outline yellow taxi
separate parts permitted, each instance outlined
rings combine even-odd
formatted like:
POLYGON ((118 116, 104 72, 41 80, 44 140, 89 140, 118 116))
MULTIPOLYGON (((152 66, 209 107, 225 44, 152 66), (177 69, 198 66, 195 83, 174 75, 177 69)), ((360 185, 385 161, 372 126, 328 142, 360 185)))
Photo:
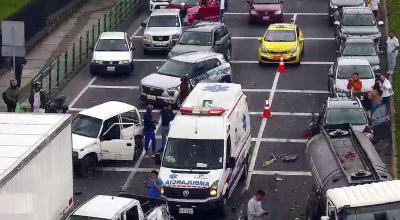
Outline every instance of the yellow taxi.
POLYGON ((299 27, 295 24, 284 23, 270 24, 265 34, 263 37, 259 37, 258 40, 260 44, 258 52, 258 57, 259 63, 279 63, 281 55, 283 58, 285 63, 294 63, 299 64, 301 60, 301 57, 304 51, 304 37, 302 32, 299 27))

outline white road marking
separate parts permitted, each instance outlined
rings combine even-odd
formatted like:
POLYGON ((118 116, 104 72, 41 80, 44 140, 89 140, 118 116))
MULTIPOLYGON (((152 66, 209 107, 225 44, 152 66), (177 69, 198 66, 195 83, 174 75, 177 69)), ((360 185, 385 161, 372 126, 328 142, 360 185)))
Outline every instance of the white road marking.
POLYGON ((139 86, 114 86, 98 85, 91 85, 88 87, 93 88, 97 88, 112 89, 131 89, 129 90, 139 89, 139 86))
MULTIPOLYGON (((333 64, 333 62, 327 61, 303 61, 299 63, 305 65, 329 65, 333 64)), ((256 64, 260 62, 256 60, 232 60, 234 61, 230 61, 230 63, 247 64, 256 64)), ((166 59, 133 59, 134 62, 165 62, 168 60, 166 59)))
POLYGON ((71 109, 76 103, 79 99, 89 88, 97 78, 97 76, 96 76, 92 78, 89 82, 78 94, 69 105, 69 109, 71 109))
POLYGON ((298 139, 282 138, 252 138, 252 141, 261 142, 267 142, 284 143, 306 143, 307 141, 307 139, 298 139))
POLYGON ((256 170, 252 172, 254 173, 252 174, 259 175, 274 175, 291 176, 310 176, 312 175, 311 172, 307 171, 266 171, 256 170))
POLYGON ((136 30, 132 35, 130 38, 131 41, 133 38, 141 37, 143 36, 136 36, 138 32, 143 28, 141 27, 140 27, 137 29, 136 30))
MULTIPOLYGON (((258 133, 256 142, 251 159, 249 168, 248 173, 249 171, 246 181, 246 188, 248 188, 249 187, 252 175, 252 173, 254 169, 257 156, 261 142, 260 140, 261 140, 266 124, 267 120, 266 118, 263 118, 261 122, 260 128, 258 133)), ((277 84, 281 73, 277 72, 276 72, 275 76, 269 97, 269 104, 271 108, 272 106, 272 104, 276 88, 277 88, 277 84)))
POLYGON ((295 13, 294 12, 292 19, 292 23, 295 24, 297 19, 297 15, 299 14, 295 13))
MULTIPOLYGON (((259 37, 243 36, 239 36, 235 37, 231 37, 232 39, 239 40, 257 40, 258 38, 259 37)), ((310 37, 306 37, 303 39, 308 40, 335 40, 335 38, 326 38, 310 37)))
MULTIPOLYGON (((274 92, 281 93, 298 93, 317 94, 329 94, 329 91, 319 90, 294 90, 282 89, 278 89, 274 92)), ((268 89, 241 89, 245 92, 269 92, 272 90, 268 89)))
MULTIPOLYGON (((296 14, 302 16, 327 16, 330 14, 326 13, 282 13, 285 15, 292 15, 296 14)), ((249 13, 247 12, 228 12, 223 14, 227 15, 249 15, 249 13)))

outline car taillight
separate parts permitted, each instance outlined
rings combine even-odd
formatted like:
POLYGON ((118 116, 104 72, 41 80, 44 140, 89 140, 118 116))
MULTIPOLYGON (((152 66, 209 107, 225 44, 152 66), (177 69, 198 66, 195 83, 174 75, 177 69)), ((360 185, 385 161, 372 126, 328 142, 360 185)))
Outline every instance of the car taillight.
POLYGON ((194 115, 200 115, 217 116, 221 116, 225 111, 225 109, 221 108, 195 108, 197 109, 186 107, 181 107, 180 110, 181 114, 194 115))

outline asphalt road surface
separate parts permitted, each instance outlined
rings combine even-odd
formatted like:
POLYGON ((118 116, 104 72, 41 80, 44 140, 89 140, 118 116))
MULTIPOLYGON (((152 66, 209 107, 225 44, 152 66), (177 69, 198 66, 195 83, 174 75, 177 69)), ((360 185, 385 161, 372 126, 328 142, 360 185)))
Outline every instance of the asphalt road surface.
MULTIPOLYGON (((297 14, 296 22, 303 30, 305 37, 305 53, 300 66, 287 66, 287 72, 280 74, 275 72, 276 65, 260 66, 257 61, 257 48, 259 44, 256 38, 263 35, 267 25, 249 25, 247 21, 248 15, 248 7, 244 0, 231 0, 229 10, 225 15, 225 22, 232 33, 233 41, 232 67, 233 73, 233 82, 241 84, 248 98, 249 110, 251 111, 252 151, 251 172, 246 183, 238 186, 230 202, 231 213, 224 219, 237 219, 244 214, 248 200, 257 189, 262 189, 268 193, 262 207, 270 212, 267 219, 281 220, 304 219, 305 206, 307 194, 311 188, 312 180, 304 155, 305 142, 302 133, 310 120, 311 113, 319 111, 328 96, 327 83, 327 74, 330 65, 337 56, 333 30, 328 24, 328 0, 284 0, 285 21, 289 22, 293 15, 297 14), (300 155, 296 161, 284 163, 280 162, 266 166, 261 165, 265 161, 271 159, 272 152, 277 157, 288 153, 300 155), (267 120, 260 117, 266 97, 270 99, 273 117, 267 120)), ((115 76, 111 77, 101 76, 92 77, 89 72, 89 66, 84 67, 61 93, 69 97, 71 111, 76 112, 112 100, 125 102, 134 105, 143 110, 144 106, 138 99, 138 88, 141 79, 156 70, 156 66, 160 66, 168 53, 160 54, 143 55, 141 44, 142 29, 139 24, 148 17, 148 13, 144 13, 134 21, 126 31, 133 39, 136 47, 135 58, 135 73, 131 76, 115 76)), ((74 190, 81 192, 74 197, 77 205, 97 194, 115 195, 124 187, 131 193, 147 195, 143 183, 147 178, 147 171, 157 167, 151 159, 142 158, 136 163, 111 163, 103 164, 95 176, 88 178, 74 178, 74 190)), ((182 219, 205 219, 204 215, 192 217, 181 216, 182 219)), ((209 212, 205 214, 207 219, 219 219, 209 212)))

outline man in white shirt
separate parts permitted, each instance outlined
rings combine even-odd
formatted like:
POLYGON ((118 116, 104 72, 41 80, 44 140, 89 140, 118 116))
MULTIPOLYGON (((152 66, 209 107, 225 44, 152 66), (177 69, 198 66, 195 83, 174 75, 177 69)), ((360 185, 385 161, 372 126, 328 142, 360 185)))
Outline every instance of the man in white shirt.
POLYGON ((375 17, 375 19, 378 19, 378 13, 380 0, 370 0, 370 7, 375 17))
POLYGON ((226 6, 227 6, 226 4, 228 0, 220 0, 220 21, 223 22, 224 20, 224 13, 227 8, 226 6))
POLYGON ((387 46, 388 64, 388 68, 389 74, 393 74, 395 70, 396 66, 397 57, 399 48, 399 42, 397 38, 395 36, 393 31, 392 30, 389 34, 389 38, 387 40, 387 46))
POLYGON ((382 101, 386 106, 389 112, 390 108, 390 96, 394 94, 392 88, 392 86, 390 82, 384 75, 385 74, 381 74, 379 77, 379 84, 382 91, 382 101))
POLYGON ((268 214, 268 212, 263 210, 262 207, 261 200, 263 200, 265 196, 265 192, 261 190, 258 190, 254 196, 249 200, 247 208, 247 214, 248 220, 263 220, 263 217, 268 214))

